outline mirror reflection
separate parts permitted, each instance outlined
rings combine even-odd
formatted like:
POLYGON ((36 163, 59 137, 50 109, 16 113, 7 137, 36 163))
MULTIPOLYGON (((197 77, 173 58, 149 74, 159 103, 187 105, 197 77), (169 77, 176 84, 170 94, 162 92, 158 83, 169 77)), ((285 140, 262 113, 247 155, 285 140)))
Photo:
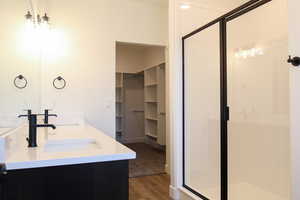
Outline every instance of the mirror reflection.
POLYGON ((34 46, 30 40, 34 36, 29 33, 28 26, 26 22, 25 16, 28 5, 26 1, 21 1, 17 2, 15 1, 5 0, 1 2, 0 19, 10 19, 8 20, 0 20, 0 27, 6 27, 1 29, 0 38, 1 43, 0 50, 0 64, 1 68, 0 79, 1 82, 0 87, 0 93, 1 97, 0 104, 0 128, 11 128, 19 125, 23 121, 16 117, 20 114, 26 114, 28 109, 32 110, 34 112, 39 112, 40 106, 40 73, 41 75, 40 66, 41 60, 39 56, 27 56, 31 54, 30 49, 34 46))

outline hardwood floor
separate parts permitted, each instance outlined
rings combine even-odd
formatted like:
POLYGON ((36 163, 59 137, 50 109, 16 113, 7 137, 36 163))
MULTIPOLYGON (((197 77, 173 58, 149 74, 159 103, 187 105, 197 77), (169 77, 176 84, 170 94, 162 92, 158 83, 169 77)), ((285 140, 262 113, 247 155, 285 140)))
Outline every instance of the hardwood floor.
POLYGON ((162 175, 144 176, 145 177, 131 178, 129 180, 129 199, 132 200, 170 200, 169 194, 169 190, 170 180, 169 175, 165 174, 160 174, 162 175))
POLYGON ((165 171, 166 152, 163 150, 154 148, 150 145, 143 143, 132 143, 130 144, 126 144, 126 146, 136 152, 136 159, 132 160, 129 161, 129 178, 144 176, 163 174, 165 171))

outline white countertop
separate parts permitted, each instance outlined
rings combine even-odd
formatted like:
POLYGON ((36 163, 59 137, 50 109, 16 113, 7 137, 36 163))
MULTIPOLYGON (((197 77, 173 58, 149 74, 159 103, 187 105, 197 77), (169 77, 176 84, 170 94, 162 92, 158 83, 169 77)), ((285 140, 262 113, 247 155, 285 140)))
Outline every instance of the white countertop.
POLYGON ((7 170, 23 169, 45 167, 67 165, 100 162, 135 159, 136 157, 136 153, 125 146, 119 143, 112 138, 106 135, 102 132, 88 125, 70 126, 58 126, 54 131, 50 128, 37 128, 37 141, 38 147, 34 148, 28 148, 27 145, 26 137, 28 137, 28 127, 24 126, 20 127, 0 136, 0 162, 5 164, 7 170))

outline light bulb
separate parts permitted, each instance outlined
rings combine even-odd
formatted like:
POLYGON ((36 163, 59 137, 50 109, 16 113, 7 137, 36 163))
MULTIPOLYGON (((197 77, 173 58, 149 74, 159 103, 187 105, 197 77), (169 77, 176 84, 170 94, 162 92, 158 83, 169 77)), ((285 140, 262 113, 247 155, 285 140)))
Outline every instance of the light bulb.
POLYGON ((42 21, 45 23, 49 24, 49 16, 48 18, 47 14, 46 12, 42 18, 42 21))
POLYGON ((185 3, 186 4, 182 4, 181 3, 180 8, 185 10, 190 8, 190 5, 185 3))
POLYGON ((32 16, 29 10, 25 16, 26 19, 32 21, 32 16))
POLYGON ((26 20, 26 28, 30 30, 31 29, 34 27, 33 17, 30 12, 29 10, 25 16, 26 20))

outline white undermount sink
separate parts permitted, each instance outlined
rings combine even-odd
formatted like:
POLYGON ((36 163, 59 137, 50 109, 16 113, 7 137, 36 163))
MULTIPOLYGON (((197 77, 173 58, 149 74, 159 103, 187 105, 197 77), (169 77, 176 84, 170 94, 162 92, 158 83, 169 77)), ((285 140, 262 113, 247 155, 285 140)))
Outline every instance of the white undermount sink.
POLYGON ((88 150, 92 148, 95 148, 95 146, 99 146, 98 145, 95 139, 91 138, 82 138, 78 139, 67 139, 49 140, 47 141, 44 147, 44 151, 47 152, 62 152, 71 151, 84 150, 88 150))

